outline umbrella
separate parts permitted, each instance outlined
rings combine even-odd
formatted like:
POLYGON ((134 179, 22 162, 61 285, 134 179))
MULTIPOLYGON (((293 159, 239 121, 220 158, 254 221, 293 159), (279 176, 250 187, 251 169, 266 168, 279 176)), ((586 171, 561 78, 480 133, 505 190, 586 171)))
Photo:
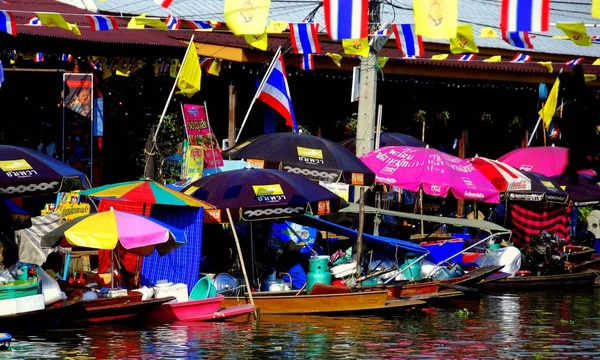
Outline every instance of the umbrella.
POLYGON ((579 174, 575 183, 570 175, 560 175, 550 178, 556 183, 568 194, 570 199, 574 201, 575 206, 586 206, 600 203, 600 183, 596 182, 593 177, 579 174))
POLYGON ((411 191, 416 192, 422 189, 426 194, 445 198, 450 190, 456 199, 462 199, 495 203, 499 203, 499 191, 467 160, 449 155, 434 149, 403 146, 388 146, 367 153, 360 158, 376 175, 376 181, 384 184, 396 186, 411 191))
POLYGON ((2 221, 2 226, 0 226, 0 229, 2 229, 4 225, 8 225, 13 230, 18 230, 30 228, 32 224, 31 218, 28 212, 15 203, 9 198, 0 199, 0 221, 2 221))
POLYGON ((468 159, 478 171, 479 171, 502 193, 507 191, 518 190, 531 190, 531 180, 525 175, 511 166, 502 162, 482 157, 476 157, 474 158, 468 159))
POLYGON ((242 169, 247 168, 255 168, 257 167, 245 161, 241 160, 224 160, 224 165, 221 167, 204 167, 202 176, 203 177, 222 172, 242 169))
MULTIPOLYGON (((389 146, 405 146, 422 147, 426 147, 427 145, 421 141, 409 135, 398 133, 380 133, 380 147, 389 146)), ((352 137, 338 143, 353 153, 357 152, 356 151, 356 138, 352 137)))
MULTIPOLYGON (((512 166, 517 169, 524 171, 531 171, 551 177, 562 174, 567 166, 569 149, 562 147, 551 146, 549 147, 531 147, 516 149, 502 156, 498 160, 512 166)), ((592 170, 582 170, 580 173, 591 175, 596 175, 592 170)))
POLYGON ((87 188, 90 186, 88 181, 83 173, 54 158, 33 150, 21 147, 6 145, 0 145, 0 196, 9 197, 15 197, 50 194, 59 192, 65 192, 87 188))
POLYGON ((516 190, 508 192, 508 200, 515 201, 527 201, 538 202, 543 201, 561 204, 566 204, 568 201, 568 195, 560 186, 560 185, 548 177, 542 174, 525 171, 520 172, 529 179, 532 187, 528 190, 516 190))
POLYGON ((302 175, 312 180, 331 182, 335 183, 340 181, 354 185, 369 186, 374 183, 375 176, 356 156, 339 144, 319 137, 301 133, 285 132, 287 133, 277 133, 265 134, 237 146, 225 152, 223 156, 227 156, 232 160, 239 160, 244 159, 260 168, 277 169, 302 175))
POLYGON ((220 209, 231 209, 238 218, 244 220, 258 220, 270 218, 282 218, 302 215, 310 208, 314 213, 323 214, 336 212, 342 207, 342 198, 323 187, 301 176, 276 170, 262 169, 242 169, 219 173, 196 181, 183 190, 183 192, 201 200, 210 202, 220 209))
POLYGON ((58 227, 42 237, 42 247, 54 247, 64 237, 69 245, 96 249, 113 250, 119 242, 123 248, 144 256, 151 255, 155 248, 160 255, 164 255, 186 243, 186 237, 184 232, 154 219, 115 210, 111 210, 92 214, 77 218, 58 227))

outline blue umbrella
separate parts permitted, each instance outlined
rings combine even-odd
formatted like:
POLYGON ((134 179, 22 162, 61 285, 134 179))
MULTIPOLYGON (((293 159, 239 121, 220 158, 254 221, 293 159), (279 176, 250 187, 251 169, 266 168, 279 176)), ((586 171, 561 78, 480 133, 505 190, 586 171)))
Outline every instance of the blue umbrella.
POLYGON ((9 197, 40 195, 84 189, 91 187, 85 175, 81 172, 54 158, 27 148, 7 145, 0 145, 0 196, 9 197))

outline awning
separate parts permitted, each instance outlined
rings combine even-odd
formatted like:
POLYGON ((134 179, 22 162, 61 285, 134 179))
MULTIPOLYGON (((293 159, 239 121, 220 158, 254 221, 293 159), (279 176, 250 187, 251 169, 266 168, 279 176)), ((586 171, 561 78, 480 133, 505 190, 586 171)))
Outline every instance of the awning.
MULTIPOLYGON (((343 226, 321 219, 320 219, 306 215, 305 216, 289 219, 289 221, 302 225, 312 227, 321 230, 331 231, 334 234, 346 236, 352 240, 356 240, 358 236, 358 232, 343 226)), ((363 239, 367 241, 385 243, 400 247, 404 249, 421 253, 426 253, 428 250, 416 244, 402 240, 368 234, 363 234, 363 239)))
MULTIPOLYGON (((380 209, 372 207, 365 206, 365 214, 382 214, 411 219, 429 221, 429 222, 442 223, 460 226, 464 226, 482 229, 488 229, 492 231, 497 231, 508 232, 509 230, 501 226, 491 222, 483 220, 455 218, 416 214, 403 212, 380 209)), ((359 211, 359 205, 351 202, 350 206, 340 210, 339 212, 358 213, 359 211)))

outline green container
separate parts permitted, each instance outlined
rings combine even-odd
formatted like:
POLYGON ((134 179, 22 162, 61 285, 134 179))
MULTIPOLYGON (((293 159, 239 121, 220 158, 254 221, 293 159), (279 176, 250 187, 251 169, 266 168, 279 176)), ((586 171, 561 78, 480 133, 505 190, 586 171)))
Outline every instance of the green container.
POLYGON ((401 265, 400 269, 407 268, 401 273, 403 273, 407 280, 417 280, 421 279, 421 262, 419 261, 415 262, 415 261, 419 256, 417 253, 409 252, 405 254, 405 262, 401 265), (414 262, 415 263, 406 268, 410 264, 414 262))
POLYGON ((329 265, 328 267, 329 260, 329 256, 320 256, 314 259, 309 259, 309 271, 307 274, 307 279, 306 288, 307 294, 311 294, 310 293, 315 283, 321 283, 327 285, 331 285, 332 281, 332 276, 329 270, 329 265))
POLYGON ((211 279, 207 277, 202 277, 196 284, 190 293, 189 300, 199 300, 203 299, 212 298, 217 295, 217 291, 211 279))
POLYGON ((35 295, 39 294, 39 283, 37 278, 33 278, 29 280, 16 280, 13 282, 0 286, 0 300, 14 299, 17 298, 35 295))
POLYGON ((309 259, 309 272, 329 272, 329 256, 320 256, 318 257, 309 259))

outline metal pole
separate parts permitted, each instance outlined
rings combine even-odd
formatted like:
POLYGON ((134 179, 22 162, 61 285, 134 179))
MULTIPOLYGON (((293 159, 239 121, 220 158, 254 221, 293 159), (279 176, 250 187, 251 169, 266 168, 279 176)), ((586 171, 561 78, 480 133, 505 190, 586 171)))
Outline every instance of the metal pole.
POLYGON ((361 263, 363 238, 364 224, 365 209, 364 208, 364 187, 361 186, 360 189, 359 212, 359 222, 358 226, 357 245, 357 262, 356 275, 360 277, 362 270, 361 272, 362 265, 361 263))
POLYGON ((236 86, 230 83, 229 90, 229 117, 228 140, 229 142, 228 147, 231 148, 235 145, 235 121, 236 113, 237 93, 236 86))
POLYGON ((376 130, 375 145, 375 149, 379 149, 380 145, 381 130, 382 116, 382 104, 378 105, 377 122, 376 130))

